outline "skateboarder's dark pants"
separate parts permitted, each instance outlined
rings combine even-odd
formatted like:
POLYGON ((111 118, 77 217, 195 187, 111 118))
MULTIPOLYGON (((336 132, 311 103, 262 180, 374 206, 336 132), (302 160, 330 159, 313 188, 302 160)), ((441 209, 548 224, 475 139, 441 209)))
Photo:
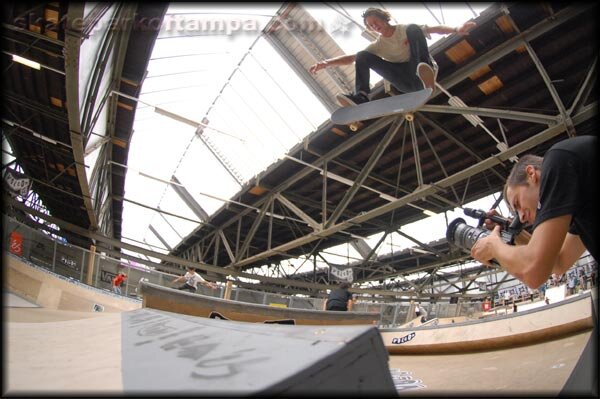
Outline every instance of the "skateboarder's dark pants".
POLYGON ((397 63, 392 63, 366 51, 361 51, 356 54, 355 67, 356 71, 355 80, 355 93, 362 92, 369 94, 370 90, 370 68, 377 73, 383 78, 390 82, 396 89, 403 93, 413 92, 423 89, 423 85, 416 73, 416 67, 421 62, 432 64, 426 40, 421 28, 418 25, 412 24, 407 27, 407 37, 409 42, 411 55, 409 62, 397 63))

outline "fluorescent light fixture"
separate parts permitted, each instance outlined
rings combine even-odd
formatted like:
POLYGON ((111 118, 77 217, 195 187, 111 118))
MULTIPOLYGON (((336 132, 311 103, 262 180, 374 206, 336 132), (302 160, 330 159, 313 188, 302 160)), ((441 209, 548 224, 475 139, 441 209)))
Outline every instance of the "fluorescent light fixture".
POLYGON ((52 144, 57 145, 58 143, 57 141, 48 137, 37 133, 33 133, 34 136, 39 138, 42 140, 52 144))
POLYGON ((35 137, 52 144, 57 145, 59 144, 69 148, 73 148, 72 147, 68 145, 48 137, 38 133, 24 126, 12 121, 3 118, 2 121, 8 125, 13 127, 17 127, 30 133, 35 137))
POLYGON ((16 62, 34 69, 39 70, 41 69, 41 64, 37 62, 28 59, 12 54, 12 61, 16 62))
POLYGON ((412 252, 416 252, 424 254, 434 254, 433 252, 416 247, 413 247, 409 249, 412 252))
MULTIPOLYGON (((268 212, 265 212, 265 215, 273 217, 277 219, 284 220, 285 218, 285 217, 280 215, 268 212)), ((260 209, 256 209, 256 212, 259 213, 260 213, 260 209)))

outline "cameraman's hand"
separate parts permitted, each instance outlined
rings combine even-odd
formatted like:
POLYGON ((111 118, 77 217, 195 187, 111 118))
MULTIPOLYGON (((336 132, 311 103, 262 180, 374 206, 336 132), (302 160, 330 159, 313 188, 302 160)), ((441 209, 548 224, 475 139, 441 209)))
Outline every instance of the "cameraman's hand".
MULTIPOLYGON (((492 230, 497 226, 499 226, 499 224, 495 222, 490 219, 485 219, 484 221, 484 225, 488 230, 492 230)), ((492 209, 487 212, 486 213, 487 216, 500 216, 500 214, 495 210, 497 209, 492 209)))
POLYGON ((471 249, 471 256, 476 260, 487 266, 493 266, 491 260, 495 258, 496 250, 498 246, 503 244, 500 233, 501 229, 501 225, 495 225, 491 234, 478 240, 474 244, 471 249))

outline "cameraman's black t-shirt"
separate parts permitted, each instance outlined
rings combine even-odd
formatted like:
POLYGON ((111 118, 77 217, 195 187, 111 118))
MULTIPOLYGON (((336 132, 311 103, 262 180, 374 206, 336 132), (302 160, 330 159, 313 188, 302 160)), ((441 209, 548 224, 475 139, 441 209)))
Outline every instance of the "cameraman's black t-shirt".
POLYGON ((558 142, 549 149, 544 156, 542 166, 539 203, 535 221, 534 228, 546 220, 569 214, 573 216, 569 232, 580 236, 581 240, 595 260, 598 260, 597 245, 597 181, 597 136, 579 136, 558 142))

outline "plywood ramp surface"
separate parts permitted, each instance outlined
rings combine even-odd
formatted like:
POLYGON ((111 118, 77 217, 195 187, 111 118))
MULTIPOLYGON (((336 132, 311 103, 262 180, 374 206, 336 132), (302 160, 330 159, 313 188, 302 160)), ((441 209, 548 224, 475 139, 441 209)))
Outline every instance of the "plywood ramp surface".
POLYGON ((247 395, 304 395, 320 392, 322 396, 334 393, 367 396, 389 396, 396 393, 388 366, 388 356, 376 326, 300 326, 238 322, 189 316, 150 309, 140 309, 120 313, 102 313, 97 317, 75 320, 36 322, 9 322, 4 325, 7 333, 4 394, 13 395, 34 395, 38 394, 91 396, 99 394, 138 395, 172 395, 190 394, 198 396, 247 395))
POLYGON ((297 325, 376 325, 380 318, 380 313, 356 312, 338 312, 307 309, 283 308, 265 305, 242 302, 224 299, 182 291, 142 281, 140 285, 140 291, 143 297, 143 307, 201 317, 211 317, 211 315, 217 314, 229 320, 261 323, 277 321, 290 321, 297 325))
POLYGON ((10 394, 46 394, 52 392, 62 392, 72 394, 81 391, 88 393, 113 393, 122 391, 121 366, 121 313, 103 313, 100 317, 96 317, 73 320, 48 322, 10 322, 5 324, 6 355, 5 370, 6 380, 3 389, 10 394))
POLYGON ((557 340, 515 348, 474 353, 437 355, 391 355, 389 364, 393 375, 402 375, 404 379, 398 379, 397 386, 402 395, 446 396, 450 395, 491 396, 506 395, 529 396, 533 395, 556 396, 561 392, 578 361, 593 332, 588 331, 557 340))
POLYGON ((587 293, 558 303, 522 312, 476 320, 472 320, 451 324, 432 326, 423 325, 410 328, 384 328, 380 330, 387 349, 391 354, 408 354, 459 353, 491 350, 532 344, 560 338, 569 335, 592 329, 594 325, 594 314, 591 294, 587 293))
POLYGON ((44 269, 33 266, 11 255, 3 254, 3 265, 6 274, 3 289, 16 294, 25 299, 45 308, 87 312, 93 312, 96 305, 100 305, 104 312, 119 312, 141 308, 141 301, 121 297, 84 284, 61 277, 44 269))

